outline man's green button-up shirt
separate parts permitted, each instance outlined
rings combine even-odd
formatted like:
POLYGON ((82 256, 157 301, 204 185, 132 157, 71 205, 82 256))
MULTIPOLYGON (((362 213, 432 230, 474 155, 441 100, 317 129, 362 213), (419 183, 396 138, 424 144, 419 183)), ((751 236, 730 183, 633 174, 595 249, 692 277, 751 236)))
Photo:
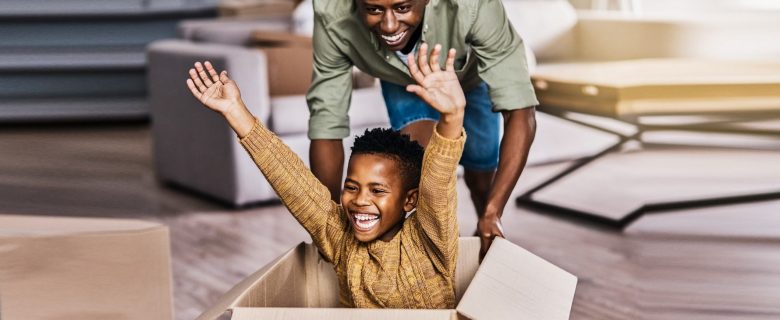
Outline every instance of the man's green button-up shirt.
MULTIPOLYGON (((430 0, 425 10, 420 41, 428 43, 430 48, 437 44, 442 44, 441 64, 446 60, 447 49, 454 48, 458 51, 455 62, 456 71, 465 92, 471 89, 483 81, 488 85, 494 111, 511 110, 538 105, 530 80, 522 40, 510 24, 500 0, 430 0)), ((383 80, 405 86, 414 83, 406 66, 394 52, 387 49, 365 25, 358 14, 354 0, 314 0, 315 21, 313 38, 314 66, 311 85, 307 94, 307 102, 310 110, 309 139, 341 139, 349 135, 348 109, 350 105, 352 86, 351 70, 354 65, 364 72, 383 80)), ((375 108, 378 106, 359 106, 367 108, 375 108)))

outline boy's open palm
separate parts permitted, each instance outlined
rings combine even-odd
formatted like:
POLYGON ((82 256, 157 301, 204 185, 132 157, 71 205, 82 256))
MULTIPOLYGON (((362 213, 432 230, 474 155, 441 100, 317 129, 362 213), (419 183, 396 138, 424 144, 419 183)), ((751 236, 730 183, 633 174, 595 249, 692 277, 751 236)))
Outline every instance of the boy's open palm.
POLYGON ((408 56, 407 61, 411 76, 418 83, 415 85, 408 85, 406 90, 414 93, 435 109, 442 114, 454 114, 465 107, 466 103, 465 96, 454 70, 454 64, 456 49, 449 49, 444 70, 440 69, 439 60, 441 46, 437 44, 434 48, 430 55, 430 60, 428 59, 427 48, 427 44, 422 44, 418 52, 417 62, 412 54, 408 56))
POLYGON ((224 114, 228 113, 237 106, 240 99, 240 92, 235 82, 228 78, 227 71, 223 71, 219 75, 210 62, 207 61, 203 64, 196 62, 195 67, 189 70, 190 78, 186 80, 187 86, 195 97, 202 103, 214 111, 224 114))

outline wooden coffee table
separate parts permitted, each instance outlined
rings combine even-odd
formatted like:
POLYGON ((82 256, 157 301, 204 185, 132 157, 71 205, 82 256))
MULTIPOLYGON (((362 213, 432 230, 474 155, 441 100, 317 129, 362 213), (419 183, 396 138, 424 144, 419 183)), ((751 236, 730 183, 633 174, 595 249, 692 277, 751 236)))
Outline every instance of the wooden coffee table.
POLYGON ((674 59, 652 59, 605 62, 571 63, 541 65, 532 78, 540 103, 539 110, 585 126, 612 133, 620 137, 616 144, 597 154, 577 160, 567 169, 526 192, 517 199, 517 204, 548 207, 565 214, 579 215, 621 227, 626 226, 644 213, 679 207, 718 204, 780 197, 780 107, 780 61, 717 61, 674 59), (708 146, 670 147, 647 146, 645 136, 669 131, 680 132, 700 132, 708 146), (746 141, 742 150, 715 146, 706 135, 715 133, 735 135, 746 141), (622 126, 603 125, 604 120, 622 122, 622 126))

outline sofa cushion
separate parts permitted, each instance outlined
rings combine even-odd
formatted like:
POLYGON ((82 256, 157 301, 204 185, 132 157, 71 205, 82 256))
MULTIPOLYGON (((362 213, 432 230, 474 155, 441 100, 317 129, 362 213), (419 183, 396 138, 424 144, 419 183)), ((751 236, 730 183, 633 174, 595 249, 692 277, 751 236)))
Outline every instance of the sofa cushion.
MULTIPOLYGON (((308 132, 308 128, 309 112, 304 94, 303 95, 271 97, 271 113, 269 123, 270 128, 278 135, 298 134, 308 132)), ((350 128, 365 127, 389 127, 389 121, 384 101, 379 87, 353 90, 351 105, 349 113, 350 123, 350 128)))

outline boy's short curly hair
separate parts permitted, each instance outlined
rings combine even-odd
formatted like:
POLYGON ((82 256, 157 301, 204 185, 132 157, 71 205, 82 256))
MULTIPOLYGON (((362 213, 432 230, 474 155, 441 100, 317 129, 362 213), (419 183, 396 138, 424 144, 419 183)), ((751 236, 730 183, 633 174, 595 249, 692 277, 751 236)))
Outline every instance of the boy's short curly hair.
POLYGON ((375 128, 373 129, 367 129, 362 136, 357 136, 351 149, 351 155, 366 154, 370 154, 384 156, 394 160, 398 163, 404 183, 404 187, 408 190, 418 187, 420 180, 424 151, 423 147, 417 142, 411 140, 409 135, 404 134, 389 128, 375 128))

